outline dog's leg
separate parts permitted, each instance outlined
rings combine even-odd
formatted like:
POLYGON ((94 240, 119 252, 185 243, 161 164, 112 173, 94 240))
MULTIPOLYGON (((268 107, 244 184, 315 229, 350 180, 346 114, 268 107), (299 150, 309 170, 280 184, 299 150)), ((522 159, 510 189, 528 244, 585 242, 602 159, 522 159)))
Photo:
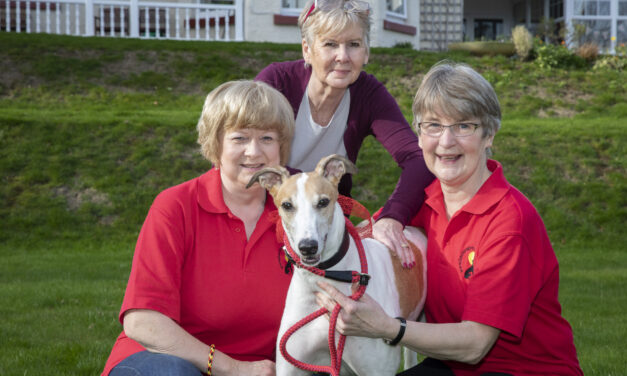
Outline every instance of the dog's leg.
POLYGON ((343 366, 341 375, 357 375, 364 376, 395 375, 401 360, 401 356, 400 347, 397 346, 393 347, 386 344, 380 339, 367 338, 363 337, 347 337, 346 346, 344 351, 343 360, 353 371, 345 374, 343 366))
MULTIPOLYGON (((304 371, 294 366, 283 357, 280 350, 280 342, 284 335, 292 326, 305 317, 320 308, 316 302, 314 293, 317 289, 315 283, 319 277, 298 268, 294 273, 288 292, 277 343, 276 376, 311 375, 311 371, 304 371)), ((286 349, 290 356, 304 363, 318 365, 330 365, 330 360, 327 339, 329 324, 325 316, 316 319, 297 330, 287 341, 286 349)))
MULTIPOLYGON (((305 364, 316 365, 330 365, 329 351, 327 342, 328 322, 325 317, 320 317, 301 328, 292 335, 288 341, 286 348, 290 356, 305 364)), ((285 359, 280 352, 280 346, 277 347, 276 372, 277 376, 307 375, 311 375, 312 371, 304 371, 294 366, 285 359)), ((284 335, 281 331, 279 339, 284 335)))
POLYGON ((418 364, 417 357, 417 353, 406 347, 403 347, 403 356, 404 370, 407 370, 417 365, 418 364))

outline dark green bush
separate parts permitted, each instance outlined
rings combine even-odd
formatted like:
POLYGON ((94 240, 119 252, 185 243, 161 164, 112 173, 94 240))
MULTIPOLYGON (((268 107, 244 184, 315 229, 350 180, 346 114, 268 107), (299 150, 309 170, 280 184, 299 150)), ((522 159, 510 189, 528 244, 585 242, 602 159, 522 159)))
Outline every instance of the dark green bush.
POLYGON ((463 42, 451 43, 448 47, 449 51, 462 51, 470 53, 477 56, 494 56, 496 55, 511 56, 516 53, 514 43, 508 42, 486 41, 471 41, 469 42, 463 42))

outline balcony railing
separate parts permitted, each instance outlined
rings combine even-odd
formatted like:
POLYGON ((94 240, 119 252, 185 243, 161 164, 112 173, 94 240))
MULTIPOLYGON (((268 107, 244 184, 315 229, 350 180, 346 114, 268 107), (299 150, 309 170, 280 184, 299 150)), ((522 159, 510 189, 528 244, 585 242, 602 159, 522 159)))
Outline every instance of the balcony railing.
POLYGON ((243 41, 243 1, 234 1, 234 5, 223 5, 170 2, 151 2, 135 0, 65 0, 43 1, 19 0, 0 0, 0 30, 8 32, 47 33, 70 35, 194 40, 243 41))

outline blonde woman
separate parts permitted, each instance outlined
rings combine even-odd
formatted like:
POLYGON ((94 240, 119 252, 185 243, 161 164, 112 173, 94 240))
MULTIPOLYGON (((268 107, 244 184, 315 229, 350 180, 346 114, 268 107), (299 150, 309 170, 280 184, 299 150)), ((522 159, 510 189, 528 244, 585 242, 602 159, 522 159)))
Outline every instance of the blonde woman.
MULTIPOLYGON (((369 60, 370 7, 368 2, 356 0, 319 0, 307 2, 298 21, 302 38, 302 60, 270 64, 256 76, 256 80, 264 81, 282 92, 291 104, 296 120, 296 128, 291 155, 287 163, 289 167, 310 172, 320 159, 331 154, 339 154, 355 162, 365 137, 372 135, 384 146, 402 170, 397 186, 386 203, 373 229, 373 236, 397 253, 406 267, 411 267, 416 263, 402 232, 405 225, 417 212, 423 201, 423 189, 434 179, 426 167, 415 135, 406 121, 394 99, 387 90, 375 77, 364 72, 363 67, 369 60)), ((352 184, 350 175, 345 175, 339 186, 339 192, 344 195, 350 195, 352 184)))
POLYGON ((266 166, 286 164, 294 129, 293 115, 290 106, 280 93, 264 83, 251 81, 236 81, 222 84, 207 96, 198 125, 198 140, 203 154, 215 167, 199 177, 167 189, 158 195, 149 211, 137 242, 130 276, 119 317, 124 329, 116 341, 102 375, 120 376, 125 375, 198 375, 210 372, 216 375, 274 375, 275 344, 288 286, 291 276, 284 273, 279 261, 283 259, 275 234, 275 219, 269 215, 275 208, 273 201, 258 184, 246 190, 246 185, 255 172, 266 166))

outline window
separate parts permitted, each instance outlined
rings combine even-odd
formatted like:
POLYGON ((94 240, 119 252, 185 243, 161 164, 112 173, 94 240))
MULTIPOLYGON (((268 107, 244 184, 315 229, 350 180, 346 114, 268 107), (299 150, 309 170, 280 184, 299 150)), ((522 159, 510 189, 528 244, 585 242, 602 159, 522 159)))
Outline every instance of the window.
POLYGON ((549 14, 550 18, 554 19, 558 19, 564 17, 564 7, 563 0, 550 0, 549 10, 549 14))
POLYGON ((617 41, 617 46, 620 46, 622 44, 627 44, 627 21, 625 20, 619 20, 617 23, 617 38, 616 43, 617 41))
POLYGON ((305 6, 308 0, 281 0, 281 13, 284 15, 295 16, 299 16, 302 10, 305 6))
POLYGON ((577 16, 598 16, 596 15, 609 16, 610 14, 610 1, 604 0, 589 0, 583 1, 579 0, 574 2, 574 15, 577 16))
POLYGON ((503 35, 503 20, 476 19, 474 22, 474 40, 496 40, 497 36, 503 35))
POLYGON ((609 49, 611 42, 611 20, 573 20, 573 23, 576 24, 585 25, 585 32, 578 44, 582 44, 588 42, 594 42, 599 45, 603 49, 609 49))
POLYGON ((405 18, 406 16, 406 1, 404 0, 386 0, 386 6, 387 14, 391 15, 405 18))
POLYGON ((618 15, 621 16, 627 16, 627 1, 625 1, 621 0, 620 2, 619 0, 618 15))
POLYGON ((292 8, 302 10, 302 9, 305 5, 307 1, 305 0, 282 0, 282 8, 292 8))
POLYGON ((234 5, 234 0, 197 0, 197 3, 202 4, 222 5, 234 5))
POLYGON ((527 20, 527 11, 529 6, 530 14, 530 23, 535 24, 539 23, 542 18, 545 17, 544 12, 544 6, 542 0, 531 0, 528 4, 525 0, 519 1, 513 5, 513 17, 515 23, 525 24, 527 20))

